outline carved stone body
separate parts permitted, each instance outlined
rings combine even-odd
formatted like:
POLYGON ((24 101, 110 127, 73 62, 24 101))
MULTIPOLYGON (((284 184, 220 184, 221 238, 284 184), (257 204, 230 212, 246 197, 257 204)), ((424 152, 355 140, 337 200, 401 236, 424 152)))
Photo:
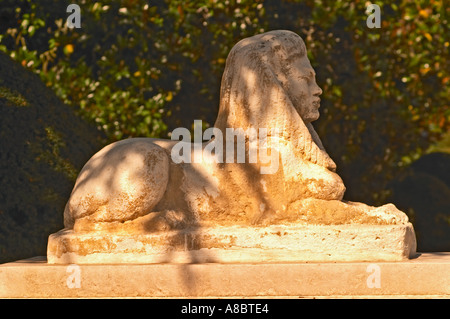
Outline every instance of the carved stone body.
MULTIPOLYGON (((322 92, 315 82, 315 74, 306 55, 305 45, 299 36, 289 31, 274 31, 241 40, 229 54, 222 81, 220 107, 215 127, 222 131, 225 139, 227 128, 258 129, 267 127, 270 137, 277 139, 269 149, 278 155, 279 164, 276 171, 270 174, 260 174, 262 164, 259 158, 256 163, 248 163, 248 153, 251 142, 246 136, 246 163, 217 163, 204 160, 200 163, 174 163, 171 158, 171 149, 178 141, 143 138, 127 139, 109 145, 93 156, 81 171, 65 210, 65 226, 79 231, 107 229, 124 227, 124 223, 138 219, 134 226, 144 229, 178 228, 194 223, 235 224, 265 224, 283 220, 299 220, 317 222, 316 217, 324 218, 321 207, 331 206, 343 209, 343 203, 322 202, 314 208, 317 214, 311 211, 302 211, 306 200, 341 201, 346 188, 335 170, 336 166, 326 152, 310 121, 318 119, 319 96, 322 92)), ((354 203, 348 207, 350 219, 376 222, 369 216, 363 216, 354 203)), ((393 215, 379 217, 379 222, 408 221, 400 212, 393 215)), ((192 157, 196 156, 197 149, 192 146, 192 157)), ((334 216, 327 216, 328 223, 332 222, 334 216)), ((211 141, 203 144, 204 149, 211 141)))

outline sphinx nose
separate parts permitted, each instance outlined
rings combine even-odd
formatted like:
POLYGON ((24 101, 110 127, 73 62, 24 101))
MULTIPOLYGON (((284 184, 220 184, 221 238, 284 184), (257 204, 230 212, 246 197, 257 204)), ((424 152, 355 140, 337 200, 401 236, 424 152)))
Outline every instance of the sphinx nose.
POLYGON ((312 90, 314 96, 320 96, 323 92, 321 88, 315 83, 315 87, 313 88, 313 92, 312 90))

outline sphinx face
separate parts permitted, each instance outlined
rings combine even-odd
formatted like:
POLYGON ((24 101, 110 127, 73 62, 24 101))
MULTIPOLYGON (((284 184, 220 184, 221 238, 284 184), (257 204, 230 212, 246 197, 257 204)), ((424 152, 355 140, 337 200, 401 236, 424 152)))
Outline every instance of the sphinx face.
POLYGON ((286 85, 286 88, 288 95, 297 111, 305 123, 309 123, 318 119, 320 115, 318 110, 320 106, 320 100, 319 96, 322 94, 322 90, 317 84, 315 78, 315 72, 310 63, 309 59, 305 55, 304 57, 295 59, 292 64, 286 85))

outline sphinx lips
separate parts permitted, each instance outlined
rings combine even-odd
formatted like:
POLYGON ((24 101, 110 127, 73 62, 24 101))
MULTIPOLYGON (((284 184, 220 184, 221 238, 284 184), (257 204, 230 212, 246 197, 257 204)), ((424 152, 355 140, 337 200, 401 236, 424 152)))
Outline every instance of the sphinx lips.
POLYGON ((313 101, 312 103, 314 107, 320 108, 320 99, 313 101))

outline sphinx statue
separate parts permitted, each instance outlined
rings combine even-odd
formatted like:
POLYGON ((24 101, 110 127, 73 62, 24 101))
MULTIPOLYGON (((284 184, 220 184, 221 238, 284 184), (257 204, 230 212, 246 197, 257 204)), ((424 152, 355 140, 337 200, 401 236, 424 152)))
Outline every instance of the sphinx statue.
POLYGON ((277 30, 243 39, 234 46, 227 59, 221 85, 219 113, 208 140, 202 143, 148 138, 131 138, 110 144, 93 156, 81 170, 64 211, 64 229, 49 237, 48 256, 49 262, 154 262, 164 259, 168 252, 179 251, 205 256, 214 251, 214 260, 231 261, 252 259, 265 240, 271 243, 265 251, 271 251, 288 249, 291 257, 279 256, 272 260, 321 260, 328 255, 333 260, 395 260, 414 256, 416 247, 414 231, 406 215, 391 204, 378 207, 343 200, 346 187, 336 171, 336 165, 326 151, 312 124, 319 116, 321 88, 316 84, 315 73, 306 54, 306 47, 301 37, 291 31, 277 30), (343 234, 339 240, 330 235, 327 239, 334 244, 325 249, 314 241, 317 236, 326 237, 332 230, 343 234), (351 250, 348 238, 361 237, 359 255, 351 250), (341 239, 343 258, 325 251, 339 251, 340 247, 333 246, 341 239), (373 237, 373 252, 361 253, 373 237), (264 234, 277 234, 278 239, 263 240, 264 234), (131 239, 136 244, 125 246, 116 243, 131 239), (181 144, 184 151, 182 162, 177 157, 181 144), (298 237, 304 233, 310 242, 304 242, 298 237), (391 245, 395 248, 388 252, 383 247, 391 245), (238 244, 240 236, 247 244, 238 244))

